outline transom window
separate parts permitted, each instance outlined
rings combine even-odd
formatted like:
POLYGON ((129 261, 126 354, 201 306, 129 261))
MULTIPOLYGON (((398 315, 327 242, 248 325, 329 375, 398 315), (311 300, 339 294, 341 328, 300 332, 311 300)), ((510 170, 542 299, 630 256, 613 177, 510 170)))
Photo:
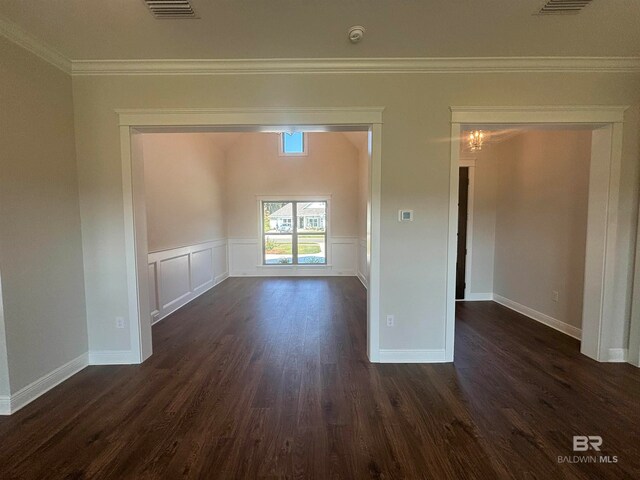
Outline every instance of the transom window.
POLYGON ((280 147, 280 155, 291 156, 302 156, 307 154, 307 135, 303 132, 281 132, 280 147))
POLYGON ((326 249, 327 223, 327 202, 323 200, 319 201, 310 200, 306 201, 286 201, 262 201, 263 264, 270 265, 321 264, 326 265, 327 261, 326 249))

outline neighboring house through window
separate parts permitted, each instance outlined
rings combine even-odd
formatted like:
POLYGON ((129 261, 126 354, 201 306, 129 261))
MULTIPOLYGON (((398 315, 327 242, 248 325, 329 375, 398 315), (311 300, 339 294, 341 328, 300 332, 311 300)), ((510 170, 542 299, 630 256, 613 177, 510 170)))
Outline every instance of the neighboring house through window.
POLYGON ((326 247, 327 243, 327 200, 289 201, 261 201, 262 210, 263 264, 268 265, 323 264, 327 263, 326 247))

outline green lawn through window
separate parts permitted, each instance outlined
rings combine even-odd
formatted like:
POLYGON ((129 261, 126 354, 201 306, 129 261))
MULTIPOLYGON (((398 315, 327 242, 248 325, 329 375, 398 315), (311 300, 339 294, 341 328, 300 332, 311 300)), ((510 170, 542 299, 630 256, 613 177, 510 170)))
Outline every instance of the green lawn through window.
MULTIPOLYGON (((265 252, 267 254, 292 254, 292 243, 275 243, 272 245, 268 243, 265 252)), ((315 243, 310 244, 299 244, 298 249, 298 254, 313 254, 320 253, 321 249, 319 245, 315 243)))

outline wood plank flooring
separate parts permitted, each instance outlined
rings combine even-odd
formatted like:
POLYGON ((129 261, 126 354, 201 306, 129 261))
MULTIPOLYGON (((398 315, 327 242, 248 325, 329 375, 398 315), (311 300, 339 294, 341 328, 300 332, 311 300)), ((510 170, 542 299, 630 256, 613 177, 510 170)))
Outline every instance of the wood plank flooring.
POLYGON ((140 366, 91 366, 12 416, 0 418, 0 479, 152 479, 157 478, 258 479, 473 479, 609 479, 640 478, 640 370, 626 364, 599 364, 579 354, 578 342, 492 302, 458 303, 455 364, 399 365, 370 364, 366 357, 366 291, 355 277, 328 278, 231 278, 153 327, 154 356, 140 366), (558 464, 557 456, 572 456, 572 435, 602 435, 602 455, 618 456, 617 464, 558 464))

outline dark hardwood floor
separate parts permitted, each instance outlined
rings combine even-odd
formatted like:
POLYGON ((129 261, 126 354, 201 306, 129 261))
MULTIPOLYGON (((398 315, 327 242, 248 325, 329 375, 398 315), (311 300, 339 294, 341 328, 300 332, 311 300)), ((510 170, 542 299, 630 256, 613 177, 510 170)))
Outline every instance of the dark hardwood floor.
POLYGON ((640 478, 640 370, 626 364, 599 364, 579 354, 578 342, 491 302, 457 304, 456 364, 396 365, 370 364, 366 358, 365 291, 356 278, 231 278, 154 327, 154 355, 142 365, 89 367, 12 416, 0 418, 0 479, 162 478, 247 479, 259 478, 340 479, 380 478, 435 479, 507 478, 538 479, 582 478, 605 479, 640 478), (602 435, 602 455, 617 455, 618 464, 558 464, 558 456, 572 456, 572 435, 602 435))

